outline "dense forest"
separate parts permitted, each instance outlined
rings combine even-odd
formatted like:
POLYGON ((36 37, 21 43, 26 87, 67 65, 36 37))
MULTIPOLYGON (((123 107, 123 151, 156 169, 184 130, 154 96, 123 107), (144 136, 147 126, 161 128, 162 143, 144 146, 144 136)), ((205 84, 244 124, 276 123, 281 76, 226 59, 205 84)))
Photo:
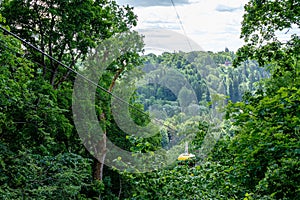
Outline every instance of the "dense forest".
POLYGON ((299 34, 287 35, 290 29, 300 29, 300 18, 299 1, 291 0, 250 0, 244 7, 241 36, 246 43, 235 53, 226 48, 220 52, 165 52, 159 55, 144 53, 143 37, 132 29, 138 22, 132 7, 119 5, 113 0, 2 0, 0 8, 0 199, 7 199, 152 199, 300 199, 300 38, 299 34), (185 161, 177 161, 178 156, 185 151, 186 143, 194 157, 185 161), (276 36, 281 31, 289 38, 283 41, 276 36), (121 150, 116 151, 114 144, 121 150))

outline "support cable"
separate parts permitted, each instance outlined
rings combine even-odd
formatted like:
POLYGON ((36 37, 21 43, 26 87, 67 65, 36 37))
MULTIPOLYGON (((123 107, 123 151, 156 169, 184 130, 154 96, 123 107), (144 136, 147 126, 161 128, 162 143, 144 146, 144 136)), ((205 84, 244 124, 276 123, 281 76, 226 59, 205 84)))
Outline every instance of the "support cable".
MULTIPOLYGON (((37 51, 43 55, 56 62, 63 67, 66 68, 75 74, 89 83, 97 87, 103 91, 107 93, 121 102, 124 103, 135 110, 148 117, 149 117, 149 115, 143 111, 137 108, 133 105, 129 103, 125 100, 109 91, 103 87, 91 80, 75 70, 68 66, 51 56, 46 53, 35 46, 31 44, 14 33, 4 28, 0 25, 0 29, 4 31, 6 33, 14 37, 23 43, 36 51, 37 51)), ((166 127, 174 132, 176 132, 174 129, 155 118, 153 120, 166 127)))
POLYGON ((171 0, 172 5, 174 9, 178 20, 182 30, 184 34, 187 41, 187 43, 189 47, 191 50, 192 52, 193 50, 193 49, 189 39, 186 32, 181 19, 179 14, 178 13, 178 12, 175 5, 174 0, 171 0))

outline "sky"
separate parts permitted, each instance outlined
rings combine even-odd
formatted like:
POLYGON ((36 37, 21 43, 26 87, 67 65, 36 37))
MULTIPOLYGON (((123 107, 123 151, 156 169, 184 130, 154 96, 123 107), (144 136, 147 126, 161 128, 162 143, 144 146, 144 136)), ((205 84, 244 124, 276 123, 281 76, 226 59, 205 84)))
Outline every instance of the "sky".
POLYGON ((243 8, 247 1, 248 0, 174 0, 176 11, 172 5, 172 0, 117 0, 117 3, 121 5, 129 5, 134 7, 134 11, 138 18, 138 25, 134 28, 145 36, 146 49, 163 49, 171 51, 179 51, 200 50, 217 52, 222 51, 227 47, 230 51, 235 51, 242 46, 243 42, 240 38, 240 33, 242 18, 244 12, 243 8), (182 27, 177 17, 176 10, 181 20, 182 24, 182 27))

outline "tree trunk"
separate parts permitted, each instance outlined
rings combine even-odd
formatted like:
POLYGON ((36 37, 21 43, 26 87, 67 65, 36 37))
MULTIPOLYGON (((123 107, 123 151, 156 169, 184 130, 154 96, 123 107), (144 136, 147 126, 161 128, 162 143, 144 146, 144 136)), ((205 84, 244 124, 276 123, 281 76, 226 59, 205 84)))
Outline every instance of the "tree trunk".
POLYGON ((103 180, 103 170, 106 154, 107 149, 106 148, 106 131, 104 131, 102 140, 101 140, 97 146, 97 150, 100 150, 97 153, 97 157, 96 164, 95 168, 94 177, 96 180, 103 180))
MULTIPOLYGON (((97 157, 96 164, 94 174, 94 178, 97 180, 103 180, 103 169, 105 161, 107 149, 106 146, 107 138, 106 131, 106 127, 104 124, 103 136, 102 140, 98 143, 95 152, 97 152, 96 159, 97 157)), ((112 92, 112 90, 114 86, 116 81, 125 68, 123 67, 116 72, 116 73, 114 77, 108 90, 108 92, 112 92)), ((105 117, 105 113, 102 113, 99 118, 100 118, 100 122, 101 120, 105 125, 106 120, 105 117)))

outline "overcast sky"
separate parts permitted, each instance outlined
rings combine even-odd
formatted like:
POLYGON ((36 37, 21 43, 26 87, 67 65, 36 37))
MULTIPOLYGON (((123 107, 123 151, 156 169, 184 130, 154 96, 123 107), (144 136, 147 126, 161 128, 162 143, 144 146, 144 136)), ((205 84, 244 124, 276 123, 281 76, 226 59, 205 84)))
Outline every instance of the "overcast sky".
MULTIPOLYGON (((247 2, 247 0, 174 0, 176 7, 176 9, 180 17, 184 28, 192 46, 192 50, 199 50, 199 48, 206 51, 213 51, 215 52, 224 50, 226 46, 231 50, 236 51, 243 43, 240 38, 239 40, 242 17, 244 12, 243 7, 247 2)), ((138 23, 137 30, 143 30, 142 34, 148 31, 148 35, 146 34, 146 38, 155 35, 155 40, 167 41, 166 37, 167 33, 162 34, 163 30, 176 31, 179 35, 184 33, 177 18, 175 10, 172 5, 171 0, 116 0, 120 5, 124 5, 128 4, 135 7, 134 10, 138 17, 138 23), (152 35, 150 29, 157 31, 152 35)), ((185 37, 176 36, 176 44, 181 43, 178 48, 173 50, 190 49, 188 42, 185 37)), ((173 36, 171 41, 174 41, 175 36, 173 36)), ((150 46, 146 41, 146 45, 150 46)), ((157 43, 153 46, 157 47, 157 43)), ((166 48, 162 46, 161 49, 166 48)), ((153 37, 151 41, 153 42, 153 37)))

